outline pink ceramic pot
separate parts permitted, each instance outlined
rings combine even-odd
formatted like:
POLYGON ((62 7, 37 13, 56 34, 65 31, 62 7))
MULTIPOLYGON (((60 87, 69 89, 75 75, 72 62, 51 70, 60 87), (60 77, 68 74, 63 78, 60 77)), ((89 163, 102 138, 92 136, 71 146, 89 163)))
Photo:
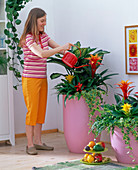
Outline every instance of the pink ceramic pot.
MULTIPOLYGON (((84 153, 83 150, 84 148, 89 142, 94 140, 94 134, 90 133, 89 135, 88 132, 90 130, 88 125, 89 121, 89 116, 88 118, 89 110, 86 103, 85 104, 85 100, 82 98, 78 101, 77 97, 76 99, 67 100, 66 104, 66 108, 64 105, 64 100, 65 96, 63 96, 63 116, 64 132, 65 138, 69 151, 75 153, 84 153)), ((100 135, 97 139, 97 142, 100 141, 100 135)))
POLYGON ((111 144, 115 152, 116 160, 117 158, 118 162, 128 164, 138 164, 138 142, 135 140, 134 136, 130 134, 130 145, 133 149, 132 151, 136 161, 134 162, 132 162, 133 159, 126 153, 130 150, 125 148, 127 146, 124 141, 123 138, 123 134, 121 133, 121 129, 117 128, 115 128, 115 129, 113 136, 110 132, 111 144))

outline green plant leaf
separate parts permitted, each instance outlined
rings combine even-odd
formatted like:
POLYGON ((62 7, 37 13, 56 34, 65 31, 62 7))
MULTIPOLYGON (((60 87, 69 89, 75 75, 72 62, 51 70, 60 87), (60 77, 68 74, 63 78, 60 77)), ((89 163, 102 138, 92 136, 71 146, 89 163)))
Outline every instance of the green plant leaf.
POLYGON ((61 76, 65 76, 63 74, 59 73, 54 73, 50 75, 50 76, 51 79, 55 79, 61 76))
POLYGON ((8 37, 11 38, 13 38, 15 36, 11 33, 9 33, 8 37))
POLYGON ((23 52, 22 50, 18 50, 17 53, 18 54, 20 55, 24 53, 23 52))
POLYGON ((7 28, 12 28, 12 26, 13 26, 11 22, 7 22, 7 28))
POLYGON ((56 57, 61 59, 62 57, 61 58, 60 54, 55 54, 56 57))
POLYGON ((119 96, 115 94, 114 97, 115 99, 117 104, 121 102, 121 98, 119 96))
POLYGON ((18 17, 19 15, 19 13, 18 12, 14 10, 13 15, 14 17, 18 17))
POLYGON ((18 25, 21 23, 21 20, 18 19, 14 22, 18 25))
POLYGON ((7 13, 7 17, 12 23, 13 19, 11 13, 7 13))
POLYGON ((10 31, 9 33, 9 30, 5 29, 4 32, 5 35, 9 35, 10 31))
POLYGON ((12 42, 9 40, 5 40, 6 45, 7 44, 10 44, 12 42))
POLYGON ((21 75, 19 71, 14 72, 16 73, 16 77, 19 77, 20 79, 21 75))
POLYGON ((24 64, 24 60, 22 60, 20 62, 22 66, 24 64))
POLYGON ((13 67, 9 67, 10 72, 11 71, 14 71, 16 69, 13 67))
POLYGON ((8 47, 12 50, 13 50, 17 47, 9 45, 8 47))
MULTIPOLYGON (((16 27, 12 26, 12 32, 15 33, 17 31, 16 27)), ((14 34, 14 37, 16 35, 18 34, 14 34)))
POLYGON ((13 89, 17 90, 17 85, 12 87, 15 88, 13 89))

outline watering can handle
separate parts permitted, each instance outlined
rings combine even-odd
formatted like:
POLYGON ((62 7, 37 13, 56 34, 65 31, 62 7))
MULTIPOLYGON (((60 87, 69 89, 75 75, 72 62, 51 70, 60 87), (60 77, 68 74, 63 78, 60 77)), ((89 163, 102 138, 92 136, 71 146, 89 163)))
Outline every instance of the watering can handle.
POLYGON ((82 57, 81 56, 81 49, 77 46, 73 44, 70 43, 70 45, 78 48, 80 52, 80 56, 78 58, 82 57))

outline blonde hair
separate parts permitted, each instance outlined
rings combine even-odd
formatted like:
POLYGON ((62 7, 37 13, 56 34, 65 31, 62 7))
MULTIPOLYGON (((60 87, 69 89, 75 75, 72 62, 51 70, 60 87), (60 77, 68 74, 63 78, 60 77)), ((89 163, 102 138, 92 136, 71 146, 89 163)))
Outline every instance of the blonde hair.
POLYGON ((33 8, 29 13, 27 20, 26 20, 24 28, 23 33, 21 36, 19 44, 20 48, 21 46, 22 48, 25 43, 25 39, 27 34, 30 33, 32 34, 34 39, 36 38, 38 32, 37 25, 37 19, 42 17, 46 15, 46 12, 43 10, 39 8, 33 8))

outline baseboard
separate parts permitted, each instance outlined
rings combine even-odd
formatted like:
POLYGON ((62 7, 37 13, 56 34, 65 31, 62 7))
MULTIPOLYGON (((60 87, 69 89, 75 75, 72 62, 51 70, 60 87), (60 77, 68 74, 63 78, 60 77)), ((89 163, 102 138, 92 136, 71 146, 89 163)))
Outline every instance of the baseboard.
POLYGON ((48 130, 44 130, 43 129, 42 134, 50 133, 53 133, 58 132, 58 129, 52 129, 48 130))
POLYGON ((64 134, 64 131, 62 131, 58 129, 58 132, 64 134))
MULTIPOLYGON (((42 134, 52 133, 59 132, 58 129, 51 129, 49 130, 44 130, 43 129, 42 134)), ((15 134, 15 138, 24 137, 26 136, 26 133, 23 133, 19 134, 15 134)))
MULTIPOLYGON (((42 133, 43 134, 53 133, 58 132, 64 134, 64 131, 62 131, 58 129, 52 129, 48 130, 43 130, 42 133)), ((23 133, 19 134, 15 134, 15 138, 24 137, 26 136, 26 133, 23 133)), ((111 146, 111 142, 103 141, 105 144, 110 144, 111 146)))

